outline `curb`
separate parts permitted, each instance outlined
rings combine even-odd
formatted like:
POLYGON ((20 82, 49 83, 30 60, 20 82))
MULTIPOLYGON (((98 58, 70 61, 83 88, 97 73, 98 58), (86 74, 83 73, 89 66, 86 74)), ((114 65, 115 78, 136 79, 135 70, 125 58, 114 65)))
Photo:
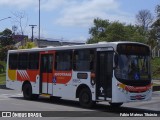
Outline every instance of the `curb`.
POLYGON ((7 85, 0 85, 0 89, 7 89, 6 86, 7 85))
POLYGON ((4 89, 11 90, 10 88, 6 88, 6 85, 0 85, 0 89, 4 89))

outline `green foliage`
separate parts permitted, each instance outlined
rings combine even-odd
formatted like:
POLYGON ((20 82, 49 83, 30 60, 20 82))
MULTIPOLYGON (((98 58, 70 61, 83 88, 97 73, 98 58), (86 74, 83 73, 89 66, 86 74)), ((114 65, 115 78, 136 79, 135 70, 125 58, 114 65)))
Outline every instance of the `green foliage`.
POLYGON ((160 58, 155 58, 151 60, 152 76, 153 79, 160 78, 160 58))
POLYGON ((121 41, 122 41, 126 40, 125 35, 125 29, 124 24, 117 22, 112 22, 114 23, 110 23, 110 24, 107 28, 106 34, 108 34, 106 38, 108 42, 109 40, 109 42, 112 41, 118 41, 116 40, 121 41))
POLYGON ((101 41, 106 41, 107 33, 106 35, 106 30, 109 25, 110 24, 108 20, 104 20, 97 18, 98 19, 94 19, 94 27, 91 27, 89 30, 89 34, 91 34, 91 38, 88 39, 88 43, 95 43, 101 41))
POLYGON ((15 43, 13 39, 12 38, 12 31, 9 29, 5 29, 4 31, 0 33, 1 37, 0 38, 0 46, 3 47, 9 45, 13 45, 15 43))
POLYGON ((7 54, 8 50, 12 50, 17 49, 12 45, 8 45, 0 49, 0 60, 5 61, 7 60, 7 54))
POLYGON ((0 75, 0 85, 4 85, 5 83, 6 75, 7 74, 3 73, 1 74, 0 75))
POLYGON ((1 34, 2 34, 6 36, 12 35, 12 31, 11 30, 6 28, 1 34))
POLYGON ((89 29, 89 34, 91 34, 91 36, 88 40, 87 43, 95 43, 103 41, 111 42, 116 41, 134 41, 139 42, 146 43, 145 33, 141 27, 130 25, 126 25, 117 21, 113 22, 109 22, 108 20, 103 20, 99 18, 98 18, 94 20, 94 26, 89 29))
MULTIPOLYGON (((3 84, 5 84, 5 80, 6 76, 5 71, 1 71, 0 69, 0 85, 3 84)), ((0 65, 4 66, 4 69, 6 69, 6 62, 4 61, 0 61, 0 65)))
POLYGON ((160 31, 159 33, 160 29, 160 5, 157 5, 155 10, 157 15, 156 14, 156 19, 155 20, 152 24, 151 26, 151 30, 150 30, 148 35, 149 37, 148 42, 151 43, 150 45, 152 48, 157 45, 157 40, 160 40, 160 31))
POLYGON ((6 68, 6 62, 4 61, 0 61, 0 65, 1 65, 4 67, 4 71, 1 70, 3 69, 0 69, 0 73, 1 73, 5 72, 6 68))
POLYGON ((9 29, 5 29, 4 31, 0 32, 1 37, 0 38, 0 60, 5 61, 7 57, 7 54, 8 50, 15 49, 16 49, 14 46, 15 43, 13 39, 12 38, 12 31, 9 29))
POLYGON ((33 42, 27 42, 25 46, 20 46, 19 49, 30 49, 36 47, 35 43, 33 42))
POLYGON ((160 5, 157 5, 156 8, 156 12, 158 20, 160 17, 160 5))
POLYGON ((155 29, 151 29, 148 33, 148 37, 147 44, 151 46, 151 50, 152 49, 157 45, 156 39, 157 41, 156 30, 155 29))

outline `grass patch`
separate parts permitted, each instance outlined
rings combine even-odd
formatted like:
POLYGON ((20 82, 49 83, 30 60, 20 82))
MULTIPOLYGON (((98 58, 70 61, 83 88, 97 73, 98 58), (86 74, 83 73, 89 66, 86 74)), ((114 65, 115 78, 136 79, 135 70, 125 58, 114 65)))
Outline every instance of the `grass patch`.
POLYGON ((151 60, 151 64, 152 74, 152 78, 155 79, 160 78, 160 58, 155 58, 151 60))
POLYGON ((0 85, 1 85, 6 83, 5 79, 6 81, 6 73, 1 73, 0 76, 0 85))
MULTIPOLYGON (((6 71, 6 62, 4 61, 0 61, 0 66, 1 64, 4 68, 4 71, 6 71)), ((3 73, 4 73, 1 68, 0 70, 0 74, 3 73)))
MULTIPOLYGON (((1 71, 0 72, 0 85, 3 84, 7 83, 6 82, 6 73, 1 71)), ((6 62, 4 61, 0 61, 0 64, 4 66, 4 70, 6 71, 6 62)))
POLYGON ((160 84, 153 83, 153 86, 160 86, 160 84))

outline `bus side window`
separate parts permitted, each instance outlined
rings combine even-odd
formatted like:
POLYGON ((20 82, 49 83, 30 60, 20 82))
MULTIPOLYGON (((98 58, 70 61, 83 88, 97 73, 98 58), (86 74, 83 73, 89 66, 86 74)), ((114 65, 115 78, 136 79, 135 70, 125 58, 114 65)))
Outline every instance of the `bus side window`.
POLYGON ((67 71, 72 69, 72 63, 71 65, 72 61, 72 52, 68 51, 69 52, 59 52, 56 56, 56 58, 55 69, 59 71, 67 71))
POLYGON ((18 54, 10 54, 9 57, 9 69, 17 69, 18 59, 18 54))
POLYGON ((29 69, 38 69, 39 67, 39 53, 30 53, 29 55, 28 68, 29 69))
POLYGON ((74 53, 74 70, 79 71, 89 71, 93 69, 94 57, 94 52, 91 50, 76 50, 74 53))
POLYGON ((22 69, 20 70, 24 69, 27 69, 28 65, 28 53, 20 53, 18 57, 18 69, 22 69))

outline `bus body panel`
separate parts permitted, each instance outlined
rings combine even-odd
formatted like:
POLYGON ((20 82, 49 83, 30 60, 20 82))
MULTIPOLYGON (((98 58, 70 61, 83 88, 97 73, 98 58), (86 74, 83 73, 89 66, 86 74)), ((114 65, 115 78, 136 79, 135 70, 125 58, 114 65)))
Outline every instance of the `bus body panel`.
POLYGON ((90 88, 92 95, 92 100, 96 101, 94 100, 96 100, 95 97, 95 84, 93 87, 90 83, 90 77, 89 77, 86 79, 79 79, 77 78, 77 74, 81 73, 85 74, 84 73, 88 75, 86 76, 90 76, 92 74, 89 72, 84 72, 72 71, 72 76, 71 80, 67 83, 65 84, 53 83, 53 96, 61 97, 65 99, 74 100, 76 99, 76 91, 79 86, 83 84, 84 85, 88 86, 90 88))
MULTIPOLYGON (((83 85, 87 86, 90 90, 92 95, 92 100, 95 101, 106 101, 114 103, 119 103, 130 102, 150 100, 152 94, 151 85, 149 85, 143 86, 147 88, 145 91, 135 92, 125 91, 127 90, 123 88, 125 87, 137 87, 130 85, 126 85, 123 83, 119 82, 115 76, 115 71, 114 66, 115 68, 114 54, 116 54, 116 48, 119 43, 126 43, 124 42, 116 42, 114 43, 110 42, 112 43, 98 44, 89 45, 67 46, 61 47, 45 48, 25 50, 12 50, 8 52, 6 75, 6 87, 9 88, 22 91, 22 86, 25 81, 29 81, 31 83, 32 89, 32 93, 35 94, 40 94, 44 93, 63 98, 65 99, 74 100, 76 99, 76 92, 79 86, 83 85), (75 54, 74 51, 82 50, 84 49, 93 49, 97 51, 93 54, 96 56, 95 59, 94 64, 96 64, 94 67, 94 71, 87 71, 83 70, 83 71, 74 70, 73 65, 71 70, 56 70, 56 57, 57 53, 63 51, 68 50, 72 52, 72 54, 75 54), (9 66, 9 55, 13 53, 15 54, 18 53, 30 53, 34 52, 39 53, 39 67, 37 70, 21 69, 10 69, 9 66), (106 56, 110 55, 110 51, 112 53, 111 55, 113 58, 111 64, 113 69, 111 74, 106 72, 107 68, 103 69, 105 70, 103 74, 97 74, 96 70, 98 66, 98 62, 103 62, 103 59, 102 61, 98 61, 98 59, 100 59, 104 57, 107 58, 106 56), (110 88, 109 93, 110 91, 110 94, 104 93, 106 94, 100 94, 99 92, 103 92, 103 90, 105 90, 100 88, 104 85, 102 84, 106 84, 105 88, 106 87, 110 88), (48 60, 51 60, 52 66, 48 64, 47 70, 44 66, 42 69, 43 64, 46 60, 41 60, 44 58, 48 60), (109 77, 110 81, 110 84, 108 81, 108 87, 106 83, 107 81, 107 77, 109 77), (101 75, 105 75, 105 74, 109 75, 102 78, 101 79, 101 75), (92 81, 97 81, 93 84, 92 85, 92 81), (92 74, 95 74, 93 78, 92 79, 92 74), (105 78, 106 81, 102 80, 105 78)), ((130 42, 130 44, 145 45, 140 43, 130 42)), ((103 65, 100 66, 99 69, 103 68, 103 65)), ((103 64, 106 66, 109 64, 103 64)), ((140 89, 142 88, 138 87, 136 88, 140 89)))
MULTIPOLYGON (((114 76, 112 83, 113 90, 112 93, 112 101, 113 103, 117 103, 126 102, 126 103, 128 102, 132 102, 143 101, 141 100, 146 101, 151 100, 152 92, 152 88, 150 84, 149 87, 145 90, 143 91, 145 92, 130 92, 125 90, 125 87, 129 87, 125 85, 122 86, 124 87, 119 87, 118 84, 121 83, 117 81, 115 77, 114 76)), ((128 86, 132 88, 132 89, 137 87, 132 86, 128 86)))
POLYGON ((6 83, 6 87, 14 90, 21 91, 22 91, 21 87, 22 89, 22 82, 20 81, 15 80, 17 81, 8 80, 7 78, 6 83))

